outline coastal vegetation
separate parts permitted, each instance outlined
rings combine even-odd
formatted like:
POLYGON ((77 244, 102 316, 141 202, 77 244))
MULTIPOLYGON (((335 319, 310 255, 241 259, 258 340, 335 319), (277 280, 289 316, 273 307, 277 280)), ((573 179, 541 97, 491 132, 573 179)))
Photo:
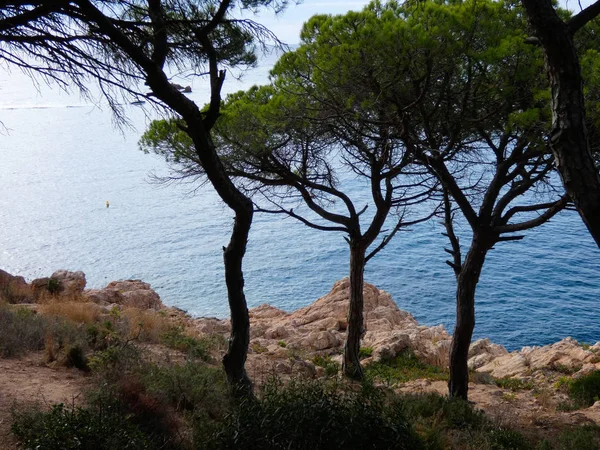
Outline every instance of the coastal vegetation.
MULTIPOLYGON (((418 4, 373 3, 362 11, 339 16, 316 16, 304 25, 299 48, 282 56, 271 72, 271 84, 230 95, 225 101, 213 134, 228 172, 252 199, 258 212, 287 215, 321 231, 344 232, 350 251, 351 297, 343 369, 348 376, 362 378, 359 351, 363 327, 363 276, 365 265, 404 227, 438 216, 442 218, 450 245, 450 265, 456 276, 457 317, 451 352, 449 394, 467 399, 468 377, 467 357, 475 324, 475 292, 488 252, 501 242, 522 240, 524 231, 540 226, 566 207, 569 199, 553 174, 554 161, 546 136, 551 126, 550 96, 545 80, 542 52, 527 42, 526 22, 521 9, 510 2, 477 1, 452 4, 429 2, 418 4), (351 173, 362 182, 364 208, 345 190, 344 173, 351 173), (464 247, 455 231, 456 223, 466 223, 473 233, 464 247), (374 242, 387 224, 389 228, 379 243, 374 242)), ((179 119, 154 122, 142 138, 141 148, 164 156, 183 178, 201 176, 202 170, 193 156, 193 143, 181 132, 179 119)), ((597 61, 593 40, 583 40, 579 49, 592 67, 597 61)), ((589 92, 596 90, 590 73, 589 92)), ((592 119, 587 125, 593 130, 598 126, 592 119)))
MULTIPOLYGON (((268 376, 258 383, 255 398, 240 399, 228 388, 226 375, 216 359, 225 349, 221 334, 195 336, 193 322, 181 322, 181 316, 167 310, 152 311, 120 306, 100 308, 99 314, 88 316, 72 314, 68 304, 55 299, 53 313, 39 305, 2 305, 0 319, 0 330, 15 320, 21 320, 22 328, 48 334, 48 324, 60 323, 74 331, 67 335, 49 334, 63 339, 63 348, 53 362, 57 369, 68 364, 65 348, 84 342, 81 353, 88 365, 69 373, 72 380, 79 373, 87 380, 83 395, 70 402, 44 405, 29 401, 14 405, 12 409, 12 431, 23 448, 58 449, 94 448, 167 449, 280 449, 331 449, 424 449, 535 450, 539 449, 572 450, 596 449, 600 442, 600 428, 589 425, 564 425, 550 433, 542 427, 523 423, 516 416, 490 417, 463 400, 432 393, 419 393, 397 389, 412 382, 444 380, 449 375, 445 369, 426 364, 408 351, 391 360, 367 365, 365 381, 349 381, 337 371, 322 378, 300 376, 268 376), (185 348, 173 349, 172 342, 201 340, 207 353, 200 355, 185 348), (133 317, 146 316, 145 334, 139 333, 133 317), (101 341, 94 330, 106 330, 101 341)), ((578 399, 579 392, 586 392, 586 398, 600 395, 596 372, 569 383, 569 394, 578 399)), ((524 387, 498 379, 497 384, 506 386, 504 403, 514 405, 508 394, 524 387)), ((31 348, 28 353, 53 345, 49 339, 42 344, 31 348)), ((6 342, 16 356, 19 341, 6 342)), ((76 303, 89 309, 94 305, 82 298, 76 303)))
MULTIPOLYGON (((146 99, 173 118, 154 122, 139 142, 142 149, 162 155, 183 176, 208 181, 235 215, 230 240, 223 253, 230 321, 228 341, 220 334, 203 334, 165 316, 132 309, 86 305, 76 296, 65 303, 63 283, 52 276, 38 286, 37 306, 27 309, 0 304, 0 357, 8 359, 43 351, 44 363, 80 371, 92 379, 84 401, 44 408, 23 406, 14 408, 12 431, 25 448, 242 448, 573 449, 600 448, 599 427, 562 428, 549 438, 493 420, 468 404, 469 355, 475 322, 476 289, 488 252, 501 242, 522 240, 524 231, 540 226, 573 203, 600 247, 600 177, 590 149, 598 149, 597 72, 600 63, 595 18, 600 12, 600 1, 576 15, 555 9, 549 0, 523 0, 523 8, 513 2, 482 0, 372 3, 361 11, 339 16, 317 15, 304 25, 299 48, 284 54, 271 72, 271 84, 221 98, 226 67, 248 67, 256 61, 256 46, 281 42, 257 22, 232 17, 233 8, 281 10, 287 3, 276 0, 197 2, 191 0, 123 2, 77 0, 70 2, 10 2, 1 8, 0 35, 7 46, 0 54, 4 62, 29 69, 62 83, 72 81, 83 90, 90 76, 99 83, 119 119, 125 120, 116 98, 146 99), (259 341, 252 344, 242 265, 255 212, 287 215, 317 230, 343 233, 350 250, 347 319, 333 317, 318 339, 335 341, 337 332, 346 332, 340 367, 328 344, 311 355, 312 365, 283 339, 274 347, 315 376, 262 380, 256 391, 245 367, 249 351, 262 355, 272 351, 259 341), (423 361, 394 335, 394 354, 387 358, 360 344, 366 332, 364 266, 403 228, 434 218, 442 219, 450 246, 448 263, 456 277, 457 314, 447 368, 423 361), (205 73, 210 87, 210 100, 202 107, 169 82, 172 69, 205 73), (448 396, 399 392, 398 385, 416 380, 448 381, 448 396), (462 245, 456 224, 467 224, 468 251, 462 245), (364 191, 355 197, 347 191, 347 179, 353 179, 364 191), (222 370, 214 359, 222 356, 222 370)), ((594 370, 556 383, 566 394, 563 410, 588 408, 600 401, 600 371, 594 370)), ((492 380, 509 404, 524 390, 533 390, 535 382, 507 377, 492 380)), ((2 285, 2 301, 15 304, 29 297, 10 280, 2 285)), ((552 370, 568 377, 583 370, 553 361, 552 370)))

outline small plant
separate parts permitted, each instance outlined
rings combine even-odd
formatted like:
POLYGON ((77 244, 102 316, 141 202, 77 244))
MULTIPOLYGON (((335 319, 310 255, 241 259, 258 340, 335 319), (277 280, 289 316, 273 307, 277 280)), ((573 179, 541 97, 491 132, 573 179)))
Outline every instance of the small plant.
POLYGON ((278 345, 283 348, 286 348, 287 347, 287 343, 285 341, 281 340, 279 342, 278 340, 278 345))
POLYGON ((600 371, 596 371, 589 374, 573 380, 568 387, 568 396, 580 407, 588 407, 600 399, 600 371))
POLYGON ((561 432, 557 439, 557 445, 552 449, 557 450, 597 450, 600 446, 600 427, 588 425, 575 427, 564 430, 561 432))
POLYGON ((359 350, 359 358, 362 359, 368 358, 372 356, 373 354, 373 348, 371 347, 361 347, 359 350))
POLYGON ((555 363, 551 365, 551 369, 557 372, 562 373, 568 375, 570 375, 580 370, 581 366, 570 367, 563 364, 557 363, 559 364, 555 363))
POLYGON ((448 375, 447 371, 439 367, 422 363, 412 352, 407 350, 401 353, 393 359, 369 364, 365 369, 366 373, 373 378, 383 380, 389 384, 398 383, 403 383, 411 380, 423 378, 437 380, 448 380, 448 375))
POLYGON ((496 379, 495 384, 499 387, 505 389, 510 389, 511 391, 526 390, 530 390, 534 388, 534 383, 531 381, 526 381, 521 379, 508 377, 503 377, 505 378, 496 379))
POLYGON ((161 335, 160 339, 163 344, 169 347, 185 353, 192 358, 197 358, 206 361, 211 358, 210 351, 214 348, 224 346, 224 338, 219 335, 213 335, 202 338, 196 338, 184 333, 183 327, 172 327, 161 335))
POLYGON ((106 450, 118 448, 136 450, 159 448, 153 441, 150 436, 144 435, 138 427, 132 423, 131 419, 121 411, 120 405, 113 401, 107 404, 101 404, 86 408, 82 408, 60 404, 54 405, 51 410, 47 412, 41 411, 39 407, 19 411, 13 410, 13 418, 12 431, 22 444, 23 448, 51 450, 91 449, 106 450))
POLYGON ((78 345, 73 345, 68 348, 66 354, 66 363, 65 363, 67 367, 73 367, 86 372, 90 370, 88 364, 88 360, 82 347, 78 345))
POLYGON ((48 292, 52 295, 56 295, 62 290, 62 286, 60 280, 53 278, 49 278, 47 282, 47 287, 46 285, 48 292))
POLYGON ((516 394, 513 392, 503 392, 502 395, 502 399, 508 402, 514 402, 517 398, 516 394))
POLYGON ((340 364, 332 359, 330 355, 324 356, 318 355, 312 358, 312 363, 316 366, 322 367, 325 371, 325 375, 328 377, 332 377, 337 375, 340 368, 340 364))
POLYGON ((259 343, 254 343, 251 348, 254 353, 259 354, 265 353, 269 350, 265 346, 259 343))
POLYGON ((569 386, 573 383, 574 380, 571 377, 567 376, 561 376, 553 385, 554 388, 558 390, 562 390, 564 389, 568 390, 569 386))

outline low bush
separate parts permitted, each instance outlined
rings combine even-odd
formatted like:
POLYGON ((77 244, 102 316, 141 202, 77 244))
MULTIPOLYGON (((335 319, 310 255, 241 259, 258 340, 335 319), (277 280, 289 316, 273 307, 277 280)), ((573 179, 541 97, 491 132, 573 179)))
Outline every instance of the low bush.
POLYGON ((181 365, 170 365, 148 364, 139 371, 139 377, 148 392, 165 403, 172 405, 178 411, 191 411, 201 414, 206 414, 211 417, 223 417, 229 409, 228 387, 225 375, 222 369, 208 366, 200 362, 188 361, 181 365))
POLYGON ((585 426, 575 427, 564 430, 560 433, 554 446, 550 447, 553 450, 598 450, 600 447, 600 427, 587 425, 585 426))
POLYGON ((323 356, 317 355, 312 358, 312 363, 316 366, 323 367, 326 377, 333 377, 337 375, 340 369, 340 364, 332 359, 330 355, 323 356))
POLYGON ((340 389, 339 385, 333 383, 293 381, 287 386, 274 382, 267 385, 261 400, 248 400, 241 403, 230 416, 218 433, 203 439, 198 439, 202 448, 229 449, 233 448, 242 450, 263 449, 317 450, 322 449, 396 449, 417 450, 425 447, 397 408, 388 408, 379 390, 364 387, 358 392, 340 389))
POLYGON ((510 389, 511 391, 526 390, 530 390, 534 388, 534 383, 531 381, 525 381, 521 379, 508 377, 503 378, 495 379, 495 384, 499 387, 505 389, 510 389))
POLYGON ((568 392, 569 396, 575 403, 579 407, 588 407, 600 399, 600 371, 596 371, 589 374, 572 380, 568 386, 568 392))
POLYGON ((378 380, 387 382, 389 384, 406 382, 411 380, 424 378, 435 380, 448 380, 448 371, 436 366, 426 364, 421 361, 410 351, 406 350, 391 360, 386 360, 369 364, 365 368, 366 374, 371 377, 378 380))
POLYGON ((21 308, 13 309, 9 307, 0 305, 0 357, 14 357, 19 356, 29 351, 36 351, 44 349, 45 337, 51 326, 50 321, 46 318, 38 315, 29 309, 21 308))
POLYGON ((169 347, 180 351, 187 354, 190 358, 197 358, 206 361, 211 360, 211 350, 218 348, 222 348, 226 343, 224 338, 219 335, 214 335, 198 338, 185 334, 183 327, 176 326, 170 328, 161 335, 161 343, 169 347))
POLYGON ((13 418, 12 431, 20 441, 23 448, 50 450, 99 450, 126 449, 130 450, 141 449, 158 449, 157 441, 151 436, 146 435, 131 421, 131 417, 124 413, 117 402, 113 401, 107 403, 98 403, 86 408, 58 404, 53 406, 51 410, 46 412, 37 407, 13 411, 13 418))

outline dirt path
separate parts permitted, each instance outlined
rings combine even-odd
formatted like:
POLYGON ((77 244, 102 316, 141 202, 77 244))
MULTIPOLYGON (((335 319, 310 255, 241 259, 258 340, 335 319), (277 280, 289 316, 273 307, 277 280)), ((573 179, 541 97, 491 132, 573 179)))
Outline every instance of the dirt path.
POLYGON ((77 401, 82 391, 88 383, 88 379, 79 371, 75 369, 57 368, 50 368, 43 364, 43 354, 38 353, 29 355, 20 359, 0 359, 0 450, 11 450, 17 448, 15 440, 10 433, 11 417, 11 410, 14 403, 35 402, 51 404, 61 402, 70 402, 77 401))

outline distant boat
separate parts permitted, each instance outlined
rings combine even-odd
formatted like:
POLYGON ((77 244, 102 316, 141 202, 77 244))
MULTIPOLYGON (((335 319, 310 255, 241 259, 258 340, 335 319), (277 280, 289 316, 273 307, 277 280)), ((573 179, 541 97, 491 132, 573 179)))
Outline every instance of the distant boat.
POLYGON ((133 105, 142 105, 146 103, 146 102, 142 100, 137 100, 139 101, 134 101, 129 104, 133 105))

